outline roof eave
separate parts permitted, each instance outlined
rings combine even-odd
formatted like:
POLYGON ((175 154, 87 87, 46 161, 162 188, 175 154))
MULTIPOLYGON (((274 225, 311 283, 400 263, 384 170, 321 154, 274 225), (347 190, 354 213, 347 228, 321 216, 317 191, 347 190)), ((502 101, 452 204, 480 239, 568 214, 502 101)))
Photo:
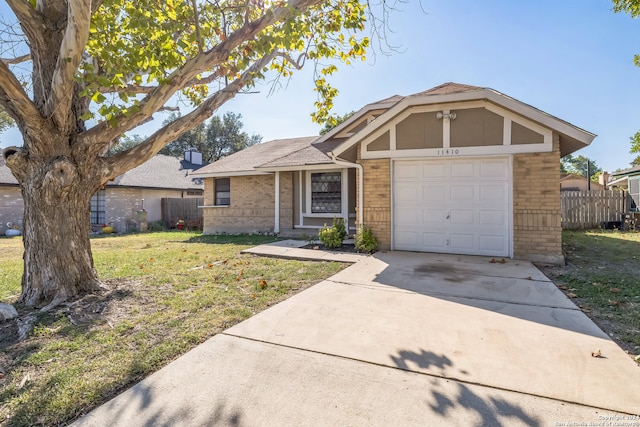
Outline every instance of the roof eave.
POLYGON ((259 169, 264 171, 275 172, 300 171, 298 170, 320 170, 342 168, 335 163, 331 162, 329 163, 318 163, 314 164, 294 165, 288 166, 260 167, 259 169))
POLYGON ((369 112, 384 109, 388 109, 392 107, 391 101, 386 103, 374 103, 366 105, 356 112, 346 120, 323 135, 316 141, 313 143, 319 143, 324 142, 332 138, 348 127, 352 124, 359 120, 369 112))
POLYGON ((218 172, 198 173, 193 173, 189 175, 198 178, 207 178, 214 177, 212 178, 223 177, 243 176, 266 175, 271 175, 271 173, 264 172, 260 171, 253 169, 255 170, 235 171, 222 171, 218 172))

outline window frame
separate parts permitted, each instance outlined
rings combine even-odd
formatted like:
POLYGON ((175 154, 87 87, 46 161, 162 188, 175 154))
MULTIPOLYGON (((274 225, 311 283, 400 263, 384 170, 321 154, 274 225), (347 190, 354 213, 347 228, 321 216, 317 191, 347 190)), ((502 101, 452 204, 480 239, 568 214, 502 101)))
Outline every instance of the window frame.
POLYGON ((214 178, 214 195, 213 193, 214 198, 213 203, 214 201, 214 206, 219 206, 223 207, 230 206, 231 196, 231 191, 230 178, 214 178), (226 184, 227 182, 226 188, 219 188, 226 180, 226 184), (229 196, 225 197, 219 196, 219 193, 225 193, 229 196), (226 200, 226 203, 222 202, 226 200))
POLYGON ((306 217, 328 217, 341 216, 344 211, 344 205, 345 185, 346 181, 343 169, 337 170, 321 170, 307 171, 306 184, 306 208, 303 214, 306 217), (338 174, 339 178, 339 210, 335 212, 313 212, 313 198, 314 194, 313 187, 313 175, 317 174, 338 174))
POLYGON ((97 225, 102 225, 106 224, 106 189, 100 189, 91 197, 90 202, 90 223, 97 225), (96 222, 94 222, 94 213, 95 215, 96 222), (99 209, 102 208, 102 210, 99 209))

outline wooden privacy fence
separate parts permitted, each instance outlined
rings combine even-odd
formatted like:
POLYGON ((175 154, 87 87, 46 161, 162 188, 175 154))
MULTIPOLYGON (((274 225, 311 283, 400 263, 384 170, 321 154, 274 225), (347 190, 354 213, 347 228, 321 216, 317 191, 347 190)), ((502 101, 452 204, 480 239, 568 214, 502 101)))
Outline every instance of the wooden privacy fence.
POLYGON ((596 190, 592 191, 571 191, 561 192, 562 229, 587 229, 600 227, 606 222, 620 222, 623 214, 628 213, 627 193, 623 191, 613 190, 596 190))
POLYGON ((203 211, 198 207, 204 205, 204 198, 198 197, 193 197, 191 198, 162 198, 161 203, 162 219, 168 228, 176 228, 177 220, 184 220, 187 227, 193 227, 202 226, 203 211))

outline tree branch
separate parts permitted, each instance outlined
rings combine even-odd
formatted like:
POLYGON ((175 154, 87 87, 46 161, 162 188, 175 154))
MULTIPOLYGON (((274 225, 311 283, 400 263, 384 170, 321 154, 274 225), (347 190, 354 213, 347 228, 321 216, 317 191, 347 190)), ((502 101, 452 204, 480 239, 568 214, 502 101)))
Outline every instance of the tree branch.
POLYGON ((15 58, 0 58, 0 62, 3 62, 8 65, 12 65, 20 63, 25 62, 31 59, 31 55, 30 54, 26 54, 15 58))
POLYGON ((198 44, 198 51, 201 52, 203 51, 203 44, 201 35, 201 31, 199 19, 199 14, 196 2, 196 0, 191 1, 194 13, 194 17, 196 33, 196 36, 198 44))
POLYGON ((288 53, 284 52, 278 52, 276 56, 281 57, 288 62, 295 68, 299 70, 303 68, 305 60, 307 59, 307 54, 303 53, 299 56, 297 60, 294 60, 288 53))
POLYGON ((44 19, 38 11, 30 5, 29 1, 25 0, 5 0, 6 2, 14 13, 28 38, 32 40, 39 39, 41 34, 41 29, 44 25, 44 19))
POLYGON ((186 131, 200 124, 212 115, 223 104, 234 97, 246 84, 250 82, 261 69, 274 59, 276 51, 258 60, 236 80, 206 100, 197 108, 188 114, 173 121, 157 131, 142 143, 130 149, 103 159, 102 178, 103 182, 113 178, 145 162, 156 154, 168 143, 176 139, 186 131))
POLYGON ((92 145, 98 143, 104 146, 120 135, 136 127, 154 113, 168 101, 173 94, 184 88, 200 73, 226 61, 230 52, 247 40, 251 39, 266 28, 278 22, 286 19, 314 5, 322 2, 324 0, 292 0, 285 5, 275 7, 256 20, 246 24, 208 51, 200 54, 189 60, 180 68, 176 70, 168 76, 166 84, 161 84, 140 102, 140 109, 138 113, 127 116, 123 114, 116 118, 117 125, 113 126, 106 122, 102 122, 79 136, 78 141, 82 147, 87 149, 92 145))
POLYGON ((72 100, 74 76, 82 60, 82 54, 88 41, 91 16, 91 0, 68 0, 67 24, 57 60, 56 66, 51 85, 51 94, 47 101, 45 110, 51 115, 58 128, 63 130, 72 125, 68 120, 68 113, 72 100))
POLYGON ((29 128, 34 129, 43 127, 44 123, 40 113, 27 94, 20 83, 4 62, 0 61, 0 104, 18 124, 23 123, 29 128))

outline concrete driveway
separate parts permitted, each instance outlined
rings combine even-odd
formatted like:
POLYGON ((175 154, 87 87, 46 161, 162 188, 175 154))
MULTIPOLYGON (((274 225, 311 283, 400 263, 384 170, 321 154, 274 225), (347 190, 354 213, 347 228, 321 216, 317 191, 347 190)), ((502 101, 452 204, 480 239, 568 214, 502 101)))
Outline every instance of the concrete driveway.
POLYGON ((640 414, 640 368, 541 273, 529 262, 465 256, 396 252, 367 257, 329 279, 237 325, 216 336, 78 421, 79 426, 126 425, 223 425, 244 426, 333 425, 356 426, 417 425, 504 426, 615 425, 640 425, 631 414, 640 414), (602 357, 591 356, 598 349, 602 357))

